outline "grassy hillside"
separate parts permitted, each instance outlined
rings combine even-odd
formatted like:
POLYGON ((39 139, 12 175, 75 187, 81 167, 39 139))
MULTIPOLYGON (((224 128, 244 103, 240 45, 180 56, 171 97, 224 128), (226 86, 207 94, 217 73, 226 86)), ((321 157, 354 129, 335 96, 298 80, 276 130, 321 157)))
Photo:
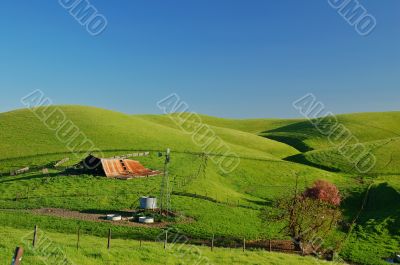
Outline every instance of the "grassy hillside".
MULTIPOLYGON (((271 130, 292 124, 301 121, 298 119, 231 119, 221 118, 198 114, 202 122, 211 126, 226 128, 247 132, 255 134, 259 133, 266 130, 271 130)), ((146 119, 167 125, 171 125, 169 119, 165 119, 166 115, 139 115, 146 119)))
MULTIPOLYGON (((346 128, 361 142, 367 142, 381 140, 400 136, 400 112, 387 112, 383 113, 362 113, 352 114, 336 115, 338 122, 346 128)), ((271 138, 282 137, 283 140, 286 137, 289 144, 290 144, 290 139, 297 139, 302 141, 307 148, 312 149, 320 149, 333 147, 335 143, 332 145, 326 136, 322 135, 313 124, 308 121, 299 121, 301 122, 294 123, 281 127, 264 131, 263 135, 271 138)), ((333 123, 326 122, 320 124, 326 127, 336 125, 333 123)))
MULTIPOLYGON (((367 174, 398 174, 400 170, 399 166, 400 158, 400 112, 386 112, 384 113, 363 113, 339 115, 337 117, 338 122, 346 128, 359 142, 365 146, 367 151, 376 157, 376 166, 367 174)), ((352 173, 357 173, 353 163, 341 153, 349 150, 357 144, 354 140, 348 142, 342 150, 342 152, 339 151, 343 143, 343 137, 338 141, 330 141, 328 136, 323 135, 308 121, 303 121, 274 129, 265 131, 260 135, 285 143, 294 147, 304 153, 293 156, 290 160, 313 165, 320 165, 324 168, 329 168, 352 173)), ((325 126, 333 126, 333 123, 321 122, 325 126)), ((338 136, 338 131, 331 136, 338 136)))
MULTIPOLYGON (((350 180, 345 180, 342 176, 297 164, 284 161, 256 160, 242 159, 239 167, 231 173, 227 174, 220 173, 217 166, 210 162, 207 167, 206 174, 195 177, 202 160, 196 155, 172 153, 172 157, 169 172, 173 180, 171 184, 173 192, 172 201, 173 208, 184 215, 196 219, 194 223, 179 223, 175 225, 187 234, 196 237, 208 237, 215 233, 223 236, 255 238, 269 236, 282 237, 276 230, 276 226, 265 227, 259 213, 265 203, 292 191, 294 180, 294 173, 299 174, 302 186, 308 185, 318 178, 324 178, 329 179, 341 186, 350 185, 356 185, 350 180)), ((161 176, 144 179, 138 179, 130 181, 124 181, 84 175, 74 176, 68 176, 54 169, 49 175, 44 175, 40 172, 34 172, 16 176, 3 176, 0 181, 0 208, 13 209, 31 209, 43 207, 52 207, 83 211, 91 210, 102 211, 114 211, 122 209, 131 209, 138 206, 138 198, 143 195, 159 195, 161 176)), ((149 168, 162 169, 163 160, 154 153, 150 157, 138 159, 149 168)), ((12 214, 6 216, 4 221, 12 225, 16 225, 15 219, 12 214)), ((47 157, 42 157, 42 161, 54 161, 63 157, 62 155, 47 157)), ((54 223, 44 220, 44 225, 50 228, 55 228, 54 223)), ((33 225, 26 220, 21 220, 18 225, 25 226, 33 225)), ((16 160, 8 160, 10 164, 23 163, 16 160)), ((109 152, 105 155, 122 154, 109 152)), ((38 160, 35 164, 44 164, 38 160)))
MULTIPOLYGON (((313 180, 323 177, 343 185, 345 181, 342 176, 290 162, 280 160, 279 158, 298 153, 295 149, 284 144, 241 131, 232 129, 212 126, 217 136, 222 138, 241 158, 239 166, 231 173, 225 175, 209 157, 205 175, 197 176, 202 160, 198 155, 184 152, 202 152, 202 149, 194 144, 190 136, 184 133, 171 123, 168 117, 163 117, 163 123, 95 108, 68 106, 62 108, 68 117, 103 150, 106 157, 142 150, 172 148, 172 158, 170 169, 173 186, 172 204, 175 210, 197 220, 190 224, 176 224, 186 233, 193 236, 209 236, 218 230, 221 235, 236 237, 258 238, 269 234, 280 238, 275 227, 265 228, 258 209, 268 200, 272 200, 286 192, 291 192, 295 172, 299 175, 303 185, 310 184, 313 180)), ((94 210, 98 211, 128 209, 137 204, 137 198, 150 192, 154 195, 158 195, 161 181, 160 177, 123 182, 116 180, 83 176, 70 177, 56 170, 46 177, 38 171, 17 176, 3 177, 0 181, 0 190, 2 194, 0 201, 1 208, 18 209, 48 207, 65 208, 73 210, 94 210)), ((27 166, 40 168, 65 157, 71 157, 70 165, 80 161, 69 153, 51 154, 47 153, 68 151, 54 136, 54 132, 50 131, 27 110, 14 111, 0 115, 1 127, 8 128, 2 138, 3 150, 2 154, 3 160, 0 164, 0 171, 5 172, 9 170, 27 166), (29 134, 23 131, 24 126, 29 126, 29 134), (7 151, 6 144, 14 147, 11 151, 7 151), (37 153, 44 155, 31 156, 37 153), (18 159, 18 155, 25 156, 18 159)), ((150 157, 139 158, 147 167, 163 170, 163 160, 157 156, 157 152, 152 152, 150 157)), ((14 223, 14 218, 11 213, 4 222, 14 223)), ((51 222, 44 221, 49 228, 54 228, 51 222)), ((20 226, 30 225, 23 221, 20 226)))
MULTIPOLYGON (((204 172, 205 159, 200 155, 205 150, 194 143, 191 135, 185 133, 166 115, 129 115, 90 107, 72 106, 60 106, 67 117, 104 152, 94 152, 105 157, 135 152, 139 150, 150 150, 150 156, 136 158, 148 168, 163 170, 163 158, 158 157, 157 150, 172 149, 169 171, 171 179, 173 209, 179 216, 167 225, 176 228, 188 237, 209 240, 213 234, 217 237, 240 241, 244 237, 250 240, 270 238, 285 239, 281 231, 284 224, 267 222, 261 213, 270 210, 275 200, 290 195, 294 188, 296 174, 299 178, 300 190, 310 185, 317 179, 326 179, 335 183, 346 196, 343 209, 346 221, 350 222, 359 215, 352 234, 345 240, 347 230, 337 231, 345 244, 342 255, 349 260, 363 264, 379 264, 383 258, 396 250, 397 245, 399 213, 391 211, 391 206, 400 202, 398 179, 400 172, 397 162, 399 158, 397 128, 400 132, 399 112, 340 115, 339 120, 368 146, 378 159, 376 167, 367 175, 359 175, 346 160, 309 122, 302 120, 277 120, 273 119, 233 120, 202 116, 202 121, 240 157, 240 163, 234 171, 225 174, 213 161, 219 154, 209 154, 204 172), (368 187, 371 187, 368 203, 363 211, 359 214, 368 187), (380 244, 378 240, 380 236, 387 239, 388 244, 380 244), (373 255, 366 250, 374 246, 376 250, 373 255), (379 202, 380 194, 389 195, 379 202), (294 162, 286 161, 288 157, 296 158, 294 162), (336 168, 338 173, 326 169, 336 168)), ((39 214, 34 210, 40 208, 58 208, 85 213, 105 213, 135 209, 138 205, 138 198, 143 195, 159 195, 162 176, 124 181, 86 175, 69 175, 60 168, 51 168, 54 162, 66 157, 71 159, 66 165, 77 163, 81 157, 72 155, 65 144, 56 139, 54 131, 50 130, 27 109, 0 114, 0 172, 4 174, 0 178, 0 225, 22 229, 29 229, 36 224, 50 232, 75 233, 78 226, 90 235, 103 237, 106 230, 112 226, 115 236, 121 239, 153 239, 164 227, 121 226, 99 222, 39 214), (10 177, 6 172, 26 166, 33 168, 32 172, 10 177), (41 172, 42 167, 50 168, 48 175, 41 172)), ((76 254, 82 262, 96 262, 76 254)), ((110 261, 99 254, 105 263, 110 261)), ((89 150, 82 149, 81 156, 89 150)), ((257 257, 253 262, 259 262, 257 257)))
POLYGON ((388 175, 374 178, 370 185, 368 191, 364 190, 352 194, 348 200, 348 205, 354 205, 346 210, 352 212, 357 211, 355 207, 356 202, 362 200, 366 196, 366 202, 364 208, 359 217, 354 228, 353 232, 348 239, 342 251, 342 255, 345 259, 355 261, 359 264, 368 264, 372 265, 379 264, 387 264, 383 259, 391 256, 395 253, 398 253, 400 248, 400 213, 399 209, 400 205, 400 176, 388 175))
MULTIPOLYGON (((51 241, 50 247, 45 250, 41 249, 34 250, 26 246, 23 264, 38 265, 42 265, 44 259, 49 263, 58 261, 52 257, 62 252, 67 259, 75 264, 86 265, 109 264, 127 265, 134 264, 154 265, 177 264, 260 264, 270 265, 283 264, 293 265, 298 264, 310 265, 318 262, 312 258, 278 253, 271 253, 264 251, 248 251, 243 253, 241 249, 231 249, 215 248, 213 252, 207 247, 178 244, 170 244, 167 250, 164 250, 162 242, 143 242, 141 247, 139 241, 116 239, 112 241, 112 246, 109 252, 106 247, 106 238, 101 238, 88 235, 82 235, 80 245, 80 250, 76 250, 76 235, 68 235, 57 233, 51 233, 45 232, 39 236, 46 236, 48 245, 51 241), (48 252, 53 255, 49 258, 47 256, 48 252)), ((20 239, 30 238, 31 231, 27 230, 6 228, 0 231, 0 236, 2 239, 0 246, 0 261, 4 264, 11 263, 11 259, 16 244, 24 245, 27 241, 20 239)))
MULTIPOLYGON (((360 264, 385 264, 382 257, 389 257, 391 253, 398 252, 400 247, 398 243, 400 234, 399 228, 400 213, 397 209, 400 202, 400 188, 399 184, 400 168, 400 112, 387 112, 385 113, 364 113, 337 115, 338 123, 342 125, 376 158, 376 165, 367 173, 361 174, 356 170, 355 166, 343 153, 355 147, 354 142, 350 142, 341 148, 342 141, 330 141, 328 137, 322 134, 308 121, 302 121, 270 130, 265 130, 261 135, 285 143, 294 147, 302 153, 287 158, 287 160, 344 174, 350 174, 360 180, 360 187, 349 192, 343 207, 346 217, 350 220, 358 215, 353 231, 342 250, 342 256, 360 264), (366 203, 360 212, 360 206, 366 203)), ((332 127, 333 123, 322 122, 321 124, 327 128, 332 127)), ((331 136, 338 136, 337 132, 331 136)))
MULTIPOLYGON (((198 152, 202 151, 200 147, 193 143, 191 137, 180 130, 142 118, 111 111, 91 107, 71 106, 62 106, 61 109, 65 114, 68 120, 72 121, 89 139, 95 143, 96 147, 102 150, 130 150, 151 149, 162 150, 168 147, 176 151, 187 151, 198 152)), ((0 149, 0 159, 48 153, 69 151, 65 145, 56 139, 55 132, 50 130, 28 110, 20 110, 0 114, 0 149)), ((251 134, 222 128, 218 128, 218 133, 234 152, 244 155, 268 158, 277 158, 296 153, 294 149, 284 144, 267 139, 262 139, 251 134)), ((47 112, 51 112, 55 108, 51 107, 47 112)))
MULTIPOLYGON (((374 167, 367 173, 368 175, 390 174, 395 175, 400 173, 400 137, 395 137, 382 140, 367 142, 363 143, 369 152, 376 157, 376 162, 374 167)), ((353 163, 339 152, 338 148, 328 148, 326 149, 316 150, 304 153, 301 157, 306 160, 316 164, 326 166, 326 167, 338 169, 345 172, 350 172, 357 173, 353 163)), ((343 150, 348 150, 355 145, 349 145, 343 150)))

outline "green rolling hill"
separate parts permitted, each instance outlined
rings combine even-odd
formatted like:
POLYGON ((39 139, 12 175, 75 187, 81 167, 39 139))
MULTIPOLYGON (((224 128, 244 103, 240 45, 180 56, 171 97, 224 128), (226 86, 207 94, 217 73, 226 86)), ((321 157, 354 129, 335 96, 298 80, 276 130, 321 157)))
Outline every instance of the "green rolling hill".
MULTIPOLYGON (((387 139, 389 138, 400 137, 400 112, 387 112, 383 113, 366 113, 346 114, 338 115, 336 116, 338 123, 342 125, 346 128, 361 142, 367 142, 387 139)), ((263 130, 262 135, 272 138, 281 136, 282 138, 297 139, 301 140, 308 149, 316 150, 326 148, 332 147, 335 143, 332 144, 327 137, 322 135, 315 126, 314 126, 307 120, 296 122, 278 128, 263 130)), ((322 124, 327 127, 336 125, 330 120, 325 120, 322 124)))
MULTIPOLYGON (((127 150, 138 149, 164 149, 168 147, 176 151, 187 151, 200 152, 201 148, 192 142, 191 136, 171 125, 172 121, 165 117, 161 117, 163 121, 156 120, 138 115, 134 116, 92 107, 70 106, 61 106, 62 111, 66 114, 67 118, 71 121, 101 150, 114 150, 123 149, 127 150)), ((54 131, 50 130, 28 110, 19 110, 0 114, 0 129, 2 133, 0 137, 0 159, 58 152, 68 152, 67 146, 56 139, 54 131)), ((243 155, 256 156, 275 159, 295 154, 296 150, 289 146, 269 139, 263 139, 252 134, 221 127, 214 127, 218 134, 229 146, 233 152, 243 155)), ((51 107, 47 112, 51 112, 55 108, 51 107)))
MULTIPOLYGON (((163 161, 156 152, 172 148, 172 158, 170 168, 173 209, 191 222, 178 220, 171 225, 192 238, 208 239, 214 234, 218 237, 237 239, 245 237, 250 240, 265 238, 286 239, 281 233, 282 223, 273 224, 267 223, 259 212, 269 209, 277 198, 291 194, 294 187, 294 175, 298 175, 301 188, 310 185, 315 179, 327 179, 335 183, 346 196, 343 206, 346 222, 352 221, 357 215, 369 186, 371 198, 377 203, 369 202, 357 220, 357 225, 347 240, 342 254, 346 259, 367 264, 379 264, 384 256, 398 247, 399 231, 393 228, 400 220, 399 211, 391 211, 390 200, 395 205, 399 204, 400 177, 399 158, 400 112, 349 114, 338 116, 338 121, 351 131, 377 158, 376 167, 367 174, 359 174, 354 168, 323 135, 306 120, 296 119, 255 119, 243 120, 225 119, 201 115, 201 119, 240 159, 239 165, 230 173, 223 172, 211 159, 220 155, 218 151, 209 155, 206 168, 201 174, 200 169, 204 163, 201 153, 205 151, 202 146, 194 143, 191 135, 184 132, 173 121, 174 115, 130 115, 92 107, 76 106, 59 106, 69 120, 103 152, 94 150, 94 154, 107 157, 143 150, 151 151, 150 156, 138 158, 146 167, 163 170, 163 161), (389 243, 385 245, 376 242, 379 237, 387 239, 389 243), (366 250, 372 246, 379 246, 373 255, 366 250), (368 236, 363 237, 365 230, 368 236)), ((39 215, 31 210, 39 208, 60 208, 77 211, 111 212, 136 207, 138 197, 149 194, 157 196, 159 192, 161 177, 123 181, 84 175, 71 176, 58 169, 50 169, 49 174, 43 174, 39 169, 65 157, 72 158, 66 165, 72 165, 91 150, 82 149, 78 156, 74 156, 65 144, 58 140, 54 131, 50 130, 28 110, 24 109, 0 114, 0 171, 3 175, 0 179, 0 224, 17 229, 28 229, 38 222, 42 228, 52 232, 75 233, 78 224, 90 236, 103 236, 109 225, 94 226, 92 222, 39 215), (8 171, 27 166, 38 170, 17 176, 8 176, 8 171)), ((116 237, 127 239, 152 238, 161 228, 148 229, 135 227, 113 227, 116 237)), ((338 230, 336 236, 346 238, 346 231, 338 230)), ((203 141, 212 140, 213 136, 206 136, 203 141)))
MULTIPOLYGON (((383 113, 363 113, 339 115, 337 117, 338 123, 344 126, 368 151, 376 157, 376 165, 367 174, 398 174, 399 170, 400 154, 400 112, 387 112, 383 113)), ((328 168, 336 169, 345 172, 357 173, 357 172, 350 160, 342 155, 343 151, 348 150, 358 144, 353 141, 346 143, 342 153, 339 149, 343 140, 337 141, 330 141, 328 137, 321 134, 309 121, 302 121, 297 123, 293 123, 286 126, 265 131, 260 134, 265 137, 286 143, 294 147, 303 152, 291 158, 292 161, 300 161, 328 168)), ((336 130, 333 136, 338 134, 336 130)))
MULTIPOLYGON (((247 132, 255 134, 267 130, 271 130, 275 129, 295 123, 301 120, 297 119, 231 119, 221 118, 199 114, 202 122, 211 126, 226 128, 247 132)), ((139 116, 144 118, 155 122, 160 124, 171 125, 165 118, 166 115, 133 115, 135 116, 139 116)))

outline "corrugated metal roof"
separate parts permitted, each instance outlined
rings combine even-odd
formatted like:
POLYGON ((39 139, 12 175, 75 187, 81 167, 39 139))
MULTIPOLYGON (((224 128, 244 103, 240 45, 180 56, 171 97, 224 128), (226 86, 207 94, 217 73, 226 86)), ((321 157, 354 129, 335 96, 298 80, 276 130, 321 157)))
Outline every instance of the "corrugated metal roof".
POLYGON ((145 168, 140 162, 134 160, 124 159, 101 159, 102 166, 105 173, 107 177, 114 178, 126 178, 124 179, 139 177, 152 176, 161 174, 160 171, 153 170, 145 168))

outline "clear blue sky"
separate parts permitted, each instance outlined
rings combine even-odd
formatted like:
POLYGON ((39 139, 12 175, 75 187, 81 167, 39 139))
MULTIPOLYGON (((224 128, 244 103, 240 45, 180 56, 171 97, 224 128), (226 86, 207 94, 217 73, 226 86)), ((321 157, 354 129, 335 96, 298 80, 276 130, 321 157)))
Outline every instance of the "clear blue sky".
POLYGON ((18 99, 35 89, 41 89, 57 104, 70 104, 89 105, 131 113, 159 113, 155 102, 175 91, 188 103, 193 111, 224 117, 295 117, 299 115, 291 105, 292 101, 309 92, 314 93, 333 113, 399 110, 400 99, 400 0, 359 0, 376 19, 378 23, 374 32, 365 38, 361 36, 323 0, 305 1, 293 0, 162 0, 93 0, 89 1, 108 19, 108 27, 100 36, 93 37, 55 0, 32 1, 28 0, 1 0, 0 5, 0 112, 23 107, 18 99))

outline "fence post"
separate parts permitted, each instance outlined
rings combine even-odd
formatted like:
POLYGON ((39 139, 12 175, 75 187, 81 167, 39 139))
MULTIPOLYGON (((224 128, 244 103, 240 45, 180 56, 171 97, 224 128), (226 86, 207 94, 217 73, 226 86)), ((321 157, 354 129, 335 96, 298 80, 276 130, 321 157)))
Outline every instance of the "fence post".
POLYGON ((21 262, 23 255, 23 248, 21 247, 16 247, 15 253, 13 257, 12 264, 10 265, 20 265, 21 263, 21 262))
POLYGON ((77 246, 77 250, 79 250, 80 238, 80 228, 78 228, 77 237, 77 245, 76 248, 77 246))
POLYGON ((214 233, 212 236, 211 247, 211 251, 213 251, 214 247, 214 233))
POLYGON ((245 252, 246 246, 246 241, 244 237, 243 239, 243 252, 245 252))
POLYGON ((142 240, 140 238, 140 249, 142 246, 142 240))
POLYGON ((35 247, 37 239, 37 230, 38 226, 36 225, 35 224, 34 231, 33 239, 32 243, 33 247, 35 247))
POLYGON ((111 244, 111 228, 109 228, 108 237, 108 242, 107 246, 108 250, 110 250, 111 244))
POLYGON ((165 234, 164 248, 165 250, 167 246, 168 234, 168 229, 167 231, 166 229, 165 234))
POLYGON ((272 251, 271 240, 270 238, 269 240, 269 252, 271 252, 272 251))

